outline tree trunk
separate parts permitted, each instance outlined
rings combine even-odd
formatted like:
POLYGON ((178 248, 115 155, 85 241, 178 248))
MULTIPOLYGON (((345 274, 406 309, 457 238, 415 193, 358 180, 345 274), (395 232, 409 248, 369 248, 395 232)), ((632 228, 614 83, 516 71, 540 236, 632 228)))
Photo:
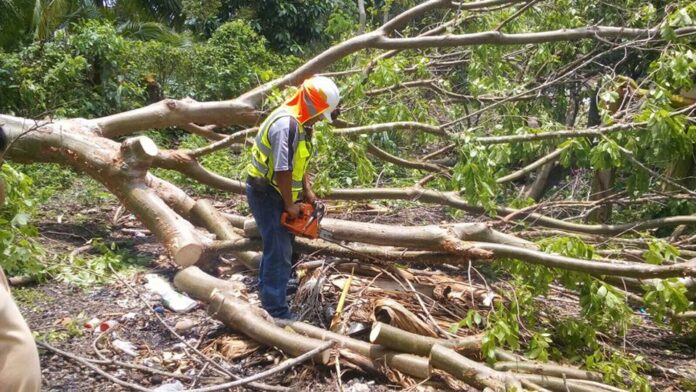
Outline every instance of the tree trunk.
POLYGON ((177 264, 184 266, 192 265, 199 260, 205 248, 207 240, 198 234, 190 223, 172 210, 167 205, 148 184, 150 176, 147 172, 158 152, 156 145, 148 138, 143 136, 127 139, 121 144, 117 143, 84 130, 84 123, 79 120, 69 120, 53 123, 46 122, 36 123, 9 116, 0 116, 5 125, 4 130, 12 144, 12 148, 7 152, 7 157, 17 161, 36 161, 58 163, 71 166, 76 170, 87 174, 104 185, 111 192, 118 197, 127 209, 134 213, 165 247, 177 264))
MULTIPOLYGON (((602 170, 595 170, 593 173, 591 188, 590 200, 600 200, 612 194, 614 182, 615 169, 604 169, 602 170)), ((587 218, 589 222, 596 222, 605 223, 610 220, 612 212, 612 205, 607 203, 592 212, 587 218)), ((596 92, 591 96, 590 105, 588 113, 588 126, 597 126, 601 125, 601 119, 597 102, 598 96, 596 92)))

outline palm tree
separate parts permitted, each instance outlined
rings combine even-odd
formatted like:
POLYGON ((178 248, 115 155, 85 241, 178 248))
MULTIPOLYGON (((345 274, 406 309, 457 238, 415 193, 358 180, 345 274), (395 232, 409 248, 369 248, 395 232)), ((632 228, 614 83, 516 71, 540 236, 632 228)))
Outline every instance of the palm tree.
POLYGON ((168 42, 180 41, 170 29, 180 29, 185 21, 181 12, 181 4, 179 0, 165 0, 161 1, 147 0, 0 0, 0 48, 7 50, 15 49, 30 40, 49 40, 57 29, 67 29, 75 22, 87 19, 107 19, 119 25, 119 31, 130 37, 140 39, 161 39, 168 42))

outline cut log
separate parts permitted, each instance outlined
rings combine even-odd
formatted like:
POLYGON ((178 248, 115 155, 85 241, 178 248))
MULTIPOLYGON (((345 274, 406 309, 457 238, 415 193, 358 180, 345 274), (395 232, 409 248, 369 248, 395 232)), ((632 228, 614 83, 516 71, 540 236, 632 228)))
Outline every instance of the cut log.
POLYGON ((553 364, 538 363, 536 362, 500 361, 495 363, 494 369, 501 371, 513 371, 519 373, 526 373, 572 379, 582 379, 601 382, 603 377, 600 373, 574 368, 553 364))
MULTIPOLYGON (((260 315, 263 311, 229 294, 215 291, 211 296, 208 314, 222 322, 227 326, 242 333, 261 344, 276 348, 291 356, 297 356, 323 345, 323 341, 303 336, 284 329, 277 326, 260 315)), ((330 351, 326 350, 314 356, 313 361, 326 365, 330 362, 330 351)))
POLYGON ((571 380, 558 377, 553 377, 541 375, 523 374, 514 374, 518 379, 528 381, 540 386, 556 392, 617 392, 623 390, 606 385, 592 382, 592 383, 582 380, 571 380))
POLYGON ((276 324, 287 328, 288 327, 297 332, 316 339, 336 341, 340 346, 370 359, 378 363, 385 363, 388 367, 418 379, 426 379, 430 377, 430 368, 427 358, 398 352, 389 350, 382 346, 358 340, 301 322, 295 321, 276 319, 276 324))
POLYGON ((471 360, 459 354, 455 351, 451 349, 437 344, 433 344, 430 354, 430 362, 433 367, 444 370, 456 378, 479 389, 490 388, 495 391, 503 392, 509 390, 513 390, 522 391, 522 387, 519 381, 512 374, 500 372, 490 368, 482 364, 471 360))
POLYGON ((449 348, 468 355, 481 356, 482 335, 476 335, 457 339, 445 340, 415 334, 377 321, 373 326, 370 336, 370 341, 396 351, 410 353, 422 356, 429 356, 434 345, 439 345, 443 347, 449 348))
POLYGON ((176 264, 183 267, 192 265, 199 261, 203 253, 205 246, 203 241, 190 223, 174 212, 148 187, 142 183, 126 183, 120 182, 112 185, 113 190, 118 195, 129 210, 136 214, 141 221, 149 228, 168 250, 176 264))
POLYGON ((121 144, 121 154, 123 161, 123 165, 122 170, 134 177, 143 178, 151 165, 158 152, 158 147, 151 139, 145 136, 140 136, 127 139, 121 144))
MULTIPOLYGON (((226 217, 216 210, 210 201, 202 199, 195 203, 191 210, 191 215, 202 223, 221 240, 235 241, 244 239, 234 231, 234 228, 226 218, 226 217)), ((260 261, 260 254, 256 252, 246 251, 237 251, 232 253, 238 261, 250 269, 258 269, 260 261)))
POLYGON ((225 293, 231 293, 237 296, 243 295, 246 290, 246 286, 242 283, 219 279, 212 276, 204 272, 199 267, 191 266, 179 271, 174 278, 174 286, 192 297, 205 302, 209 301, 211 296, 214 291, 225 293))
POLYGON ((195 230, 193 226, 170 208, 148 184, 153 178, 146 173, 157 149, 150 139, 143 137, 130 138, 120 144, 113 141, 95 136, 90 130, 89 123, 79 119, 54 122, 36 122, 10 116, 1 116, 5 125, 2 130, 14 145, 7 153, 9 158, 19 161, 58 163, 72 167, 79 172, 83 172, 98 181, 119 198, 126 208, 137 216, 142 223, 156 236, 177 264, 185 267, 199 261, 205 247, 205 240, 195 230))

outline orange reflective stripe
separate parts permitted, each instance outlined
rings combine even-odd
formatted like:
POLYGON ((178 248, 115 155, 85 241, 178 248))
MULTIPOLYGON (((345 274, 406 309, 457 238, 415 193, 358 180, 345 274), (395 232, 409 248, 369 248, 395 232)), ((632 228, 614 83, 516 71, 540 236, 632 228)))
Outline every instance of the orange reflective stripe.
POLYGON ((311 118, 321 113, 329 107, 325 96, 319 91, 313 88, 310 83, 305 82, 292 97, 284 104, 296 117, 299 122, 303 124, 311 118))

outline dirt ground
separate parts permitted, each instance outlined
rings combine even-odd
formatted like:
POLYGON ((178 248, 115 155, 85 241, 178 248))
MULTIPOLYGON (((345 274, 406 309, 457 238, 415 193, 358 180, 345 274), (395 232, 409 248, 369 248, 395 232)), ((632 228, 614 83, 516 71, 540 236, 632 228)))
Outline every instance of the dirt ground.
MULTIPOLYGON (((56 347, 85 358, 114 360, 157 367, 162 370, 181 375, 180 381, 187 388, 223 383, 223 376, 210 371, 210 366, 158 320, 154 313, 160 314, 166 324, 177 331, 188 344, 203 351, 208 358, 220 360, 229 371, 240 376, 250 375, 274 365, 285 357, 277 350, 257 346, 207 316, 203 305, 185 314, 175 313, 163 306, 160 298, 145 288, 145 275, 152 272, 170 278, 178 271, 154 238, 142 228, 134 217, 124 214, 116 219, 118 204, 114 201, 101 202, 89 205, 68 199, 57 199, 42 210, 38 224, 41 233, 40 242, 54 255, 66 255, 93 238, 102 238, 105 243, 113 242, 148 261, 134 271, 121 273, 123 280, 113 279, 107 284, 85 290, 53 279, 25 288, 15 288, 14 294, 31 328, 40 340, 45 340, 56 347), (115 325, 103 334, 96 334, 84 328, 82 323, 93 318, 116 321, 115 325), (134 358, 117 348, 119 341, 130 342, 139 354, 134 358)), ((625 339, 627 351, 642 354, 652 366, 650 376, 654 389, 669 391, 691 390, 683 378, 696 378, 696 342, 673 334, 667 329, 654 325, 644 316, 645 321, 640 329, 634 327, 625 339)), ((61 355, 42 349, 40 353, 44 391, 121 391, 126 389, 61 355)), ((305 364, 274 375, 264 380, 266 384, 292 386, 292 390, 331 391, 340 389, 335 369, 305 364)), ((374 215, 357 208, 348 214, 355 220, 417 224, 440 222, 444 217, 443 211, 435 208, 408 209, 374 215)), ((345 391, 402 390, 383 377, 342 368, 341 385, 345 391)), ((153 389, 177 380, 167 375, 155 375, 118 366, 104 366, 105 370, 121 379, 153 389)), ((578 311, 572 300, 557 302, 546 300, 551 314, 578 311)), ((252 300, 255 291, 253 274, 241 272, 232 277, 246 283, 252 300)), ((230 277, 230 268, 222 267, 223 276, 230 277)))
MULTIPOLYGON (((207 357, 226 363, 227 370, 242 377, 254 374, 285 359, 282 353, 272 348, 259 347, 207 315, 201 303, 192 311, 182 314, 174 312, 164 307, 160 297, 145 288, 145 274, 153 273, 171 279, 178 270, 152 235, 146 232, 134 217, 126 214, 114 223, 119 205, 114 201, 88 207, 70 199, 58 198, 43 208, 38 222, 40 241, 51 254, 64 256, 96 237, 105 243, 116 242, 121 249, 127 247, 131 253, 148 260, 147 265, 139 267, 135 272, 119 273, 123 280, 111 279, 111 283, 92 288, 81 288, 55 280, 51 280, 27 287, 14 288, 13 293, 27 321, 38 340, 47 342, 57 348, 85 358, 101 358, 151 366, 187 377, 180 380, 186 389, 222 383, 226 380, 221 376, 198 376, 208 365, 157 319, 155 312, 189 344, 204 352, 207 357), (223 339, 251 344, 250 352, 238 358, 227 358, 219 352, 223 339), (103 334, 85 329, 83 323, 95 318, 101 321, 115 321, 116 325, 103 334), (116 340, 132 343, 139 355, 135 358, 114 347, 116 340)), ((40 348, 44 391, 119 391, 128 390, 63 356, 40 348)), ((265 384, 291 386, 293 390, 332 391, 339 387, 332 370, 309 365, 295 367, 265 379, 265 384)), ((103 368, 118 378, 152 389, 177 381, 176 378, 113 366, 103 368)), ((388 380, 344 369, 342 384, 345 391, 391 390, 388 380)), ((243 272, 235 276, 249 286, 251 298, 255 297, 255 278, 253 273, 243 272)), ((243 387, 229 390, 248 390, 243 387)))

